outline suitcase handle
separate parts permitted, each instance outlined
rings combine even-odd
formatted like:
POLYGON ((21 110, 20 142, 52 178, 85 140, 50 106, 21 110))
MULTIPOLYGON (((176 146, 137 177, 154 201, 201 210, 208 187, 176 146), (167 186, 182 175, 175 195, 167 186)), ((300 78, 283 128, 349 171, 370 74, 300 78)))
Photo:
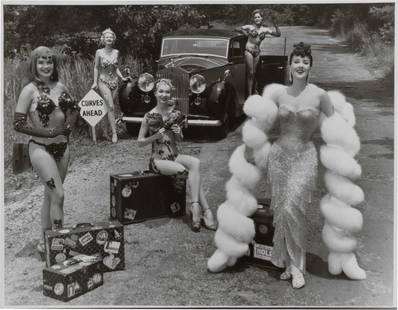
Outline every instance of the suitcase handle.
POLYGON ((152 173, 151 172, 150 170, 136 170, 138 171, 134 171, 132 174, 137 176, 144 175, 148 173, 152 173))
POLYGON ((75 228, 87 227, 91 227, 95 226, 91 223, 86 222, 82 223, 78 223, 73 226, 75 228))

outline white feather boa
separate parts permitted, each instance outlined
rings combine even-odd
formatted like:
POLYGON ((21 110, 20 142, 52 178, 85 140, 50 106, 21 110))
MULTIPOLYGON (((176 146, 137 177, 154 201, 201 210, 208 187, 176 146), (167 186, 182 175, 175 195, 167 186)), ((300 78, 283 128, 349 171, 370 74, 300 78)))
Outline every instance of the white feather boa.
POLYGON ((352 234, 361 230, 363 223, 362 214, 358 210, 351 207, 351 205, 357 205, 364 200, 364 194, 361 188, 351 181, 361 177, 361 167, 353 157, 359 152, 360 146, 359 138, 353 127, 356 123, 352 105, 347 102, 342 94, 336 91, 329 91, 328 94, 334 106, 336 112, 329 118, 321 117, 321 135, 326 144, 320 147, 320 160, 327 169, 325 175, 325 184, 329 193, 323 197, 320 203, 321 212, 326 221, 322 231, 322 238, 329 251, 328 260, 329 273, 336 275, 344 272, 348 278, 359 280, 366 278, 366 273, 358 264, 355 254, 357 246, 357 240, 352 234))
POLYGON ((242 128, 242 139, 244 143, 235 149, 229 160, 229 169, 232 175, 226 186, 226 196, 227 200, 219 206, 217 213, 217 217, 219 225, 215 235, 215 242, 217 249, 208 261, 207 267, 210 272, 217 272, 221 271, 228 266, 234 265, 239 257, 243 256, 249 250, 248 245, 253 239, 255 235, 255 229, 253 221, 249 217, 258 209, 257 201, 251 192, 255 187, 259 181, 261 176, 261 169, 266 168, 267 158, 270 148, 270 144, 266 133, 272 126, 277 116, 277 107, 271 98, 274 91, 284 85, 273 84, 267 87, 262 96, 256 95, 250 96, 246 101, 243 108, 244 112, 249 118, 242 128), (247 147, 252 149, 256 166, 246 161, 244 154, 247 147))

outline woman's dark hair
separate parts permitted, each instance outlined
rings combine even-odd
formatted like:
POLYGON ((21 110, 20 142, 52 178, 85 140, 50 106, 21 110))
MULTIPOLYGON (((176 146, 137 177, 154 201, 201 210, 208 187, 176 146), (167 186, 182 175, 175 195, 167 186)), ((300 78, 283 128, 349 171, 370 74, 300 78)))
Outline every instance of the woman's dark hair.
POLYGON ((251 16, 253 19, 256 14, 261 14, 259 15, 263 18, 264 16, 263 11, 259 9, 256 9, 252 12, 251 16))
POLYGON ((298 43, 293 46, 293 50, 290 55, 289 59, 289 63, 291 66, 293 56, 308 57, 310 60, 310 66, 312 66, 313 60, 311 53, 311 46, 302 42, 298 43))
POLYGON ((58 81, 58 73, 56 56, 52 52, 48 47, 42 46, 38 47, 32 51, 30 61, 30 69, 33 79, 34 82, 38 84, 43 84, 43 82, 40 78, 37 71, 37 60, 40 58, 51 58, 52 61, 54 65, 53 68, 53 72, 50 78, 50 80, 54 81, 58 81))

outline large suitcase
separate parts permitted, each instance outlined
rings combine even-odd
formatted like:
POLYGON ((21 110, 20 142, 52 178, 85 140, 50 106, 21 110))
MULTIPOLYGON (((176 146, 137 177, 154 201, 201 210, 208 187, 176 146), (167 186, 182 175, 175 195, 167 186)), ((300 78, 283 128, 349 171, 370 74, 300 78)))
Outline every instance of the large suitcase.
POLYGON ((165 176, 148 171, 137 171, 129 173, 115 174, 110 176, 110 217, 119 221, 123 224, 128 224, 140 222, 149 219, 164 217, 177 217, 185 215, 186 199, 186 175, 165 176))
POLYGON ((55 264, 61 264, 66 260, 76 255, 82 254, 89 255, 99 255, 102 259, 101 270, 105 272, 125 269, 124 238, 124 229, 123 225, 116 221, 109 222, 87 223, 80 223, 70 227, 65 227, 58 229, 45 231, 46 266, 49 267, 55 264))
POLYGON ((271 259, 272 258, 274 229, 273 222, 273 213, 270 207, 271 199, 258 199, 258 203, 259 207, 252 217, 255 225, 255 235, 254 239, 249 246, 249 251, 245 260, 250 264, 256 265, 262 267, 277 270, 281 269, 272 264, 271 259))
POLYGON ((43 295, 60 300, 65 302, 84 294, 102 285, 103 285, 103 274, 101 270, 101 257, 91 257, 83 255, 78 255, 62 263, 53 265, 44 269, 43 272, 43 295))

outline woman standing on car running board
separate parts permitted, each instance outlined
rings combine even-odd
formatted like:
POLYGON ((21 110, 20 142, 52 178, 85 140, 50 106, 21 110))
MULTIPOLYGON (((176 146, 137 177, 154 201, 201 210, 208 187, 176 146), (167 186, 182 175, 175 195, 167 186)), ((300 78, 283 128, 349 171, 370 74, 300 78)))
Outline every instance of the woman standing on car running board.
POLYGON ((273 22, 276 31, 273 31, 269 28, 263 26, 263 11, 257 9, 252 12, 252 17, 255 25, 245 25, 241 27, 236 29, 236 30, 245 34, 248 38, 245 49, 245 60, 247 68, 247 88, 248 96, 253 95, 254 82, 256 71, 257 66, 260 58, 260 45, 262 41, 267 35, 271 35, 279 38, 281 34, 278 26, 273 22))

